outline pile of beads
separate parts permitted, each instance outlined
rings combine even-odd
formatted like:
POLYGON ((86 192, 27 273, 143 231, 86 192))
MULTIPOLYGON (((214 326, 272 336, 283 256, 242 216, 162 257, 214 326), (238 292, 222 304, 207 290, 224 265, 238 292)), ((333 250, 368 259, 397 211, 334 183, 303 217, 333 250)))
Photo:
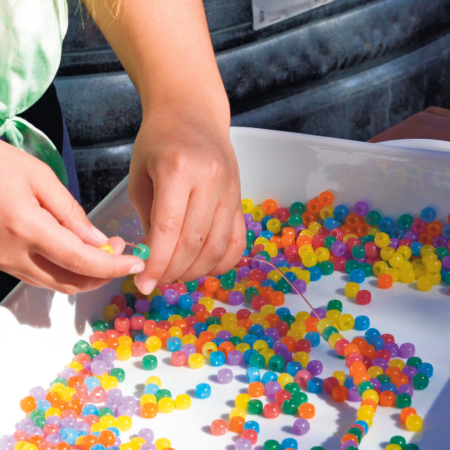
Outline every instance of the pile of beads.
POLYGON ((385 450, 419 450, 419 447, 415 444, 411 443, 407 444, 405 439, 401 436, 393 436, 390 440, 389 444, 385 447, 385 450))

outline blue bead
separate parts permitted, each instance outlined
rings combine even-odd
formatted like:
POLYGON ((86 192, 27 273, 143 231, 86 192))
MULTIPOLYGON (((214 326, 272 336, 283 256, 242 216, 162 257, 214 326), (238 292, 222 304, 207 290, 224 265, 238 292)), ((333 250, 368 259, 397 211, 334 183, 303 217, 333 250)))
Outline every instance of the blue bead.
POLYGON ((413 241, 415 242, 412 242, 410 247, 413 256, 420 256, 420 252, 423 245, 422 243, 418 241, 413 241))
POLYGON ((120 432, 118 428, 116 427, 109 427, 106 429, 110 431, 117 437, 121 436, 120 435, 120 432))
POLYGON ((278 379, 278 375, 276 373, 269 371, 262 376, 262 377, 261 381, 264 385, 271 381, 275 381, 278 379))
POLYGON ((367 422, 360 420, 358 420, 354 423, 361 426, 364 428, 365 434, 367 434, 369 430, 369 426, 368 426, 367 422))
POLYGON ((95 387, 96 387, 100 386, 100 382, 98 378, 93 376, 91 377, 87 377, 84 381, 84 383, 87 387, 89 392, 95 387))
POLYGON ((213 342, 218 348, 224 341, 225 343, 225 340, 221 338, 215 338, 210 342, 213 342))
POLYGON ((150 336, 148 336, 144 334, 139 334, 135 336, 134 341, 143 342, 145 342, 148 338, 150 336))
POLYGON ((274 281, 270 279, 266 279, 261 282, 261 287, 270 287, 274 290, 276 285, 274 281))
POLYGON ((92 404, 86 404, 82 409, 82 416, 84 417, 88 415, 99 415, 97 406, 92 404))
POLYGON ((350 281, 353 282, 357 283, 359 284, 364 282, 366 277, 365 276, 365 272, 361 269, 355 269, 350 272, 350 281))
POLYGON ((226 359, 224 353, 220 351, 215 351, 210 354, 210 364, 213 366, 221 366, 225 364, 226 359))
MULTIPOLYGON (((263 230, 267 231, 267 222, 273 218, 273 216, 271 215, 266 215, 261 221, 261 223, 263 230)), ((262 234, 261 232, 260 237, 262 234)), ((273 237, 273 234, 272 235, 273 237)))
POLYGON ((288 363, 286 367, 286 372, 290 375, 294 377, 295 377, 296 373, 302 370, 302 365, 298 362, 292 361, 288 363))
POLYGON ((355 385, 352 377, 347 377, 345 381, 344 382, 344 386, 348 388, 346 389, 350 389, 351 387, 355 387, 355 385))
POLYGON ((281 307, 276 310, 276 314, 280 317, 280 319, 286 315, 290 315, 291 313, 289 309, 285 307, 281 307))
POLYGON ((436 212, 433 208, 429 207, 428 207, 424 209, 423 210, 420 216, 423 222, 428 223, 429 223, 435 220, 436 216, 436 212))
POLYGON ((258 340, 258 336, 257 336, 253 334, 246 334, 243 339, 243 343, 245 343, 249 345, 252 349, 254 343, 258 340))
POLYGON ((245 251, 244 249, 243 256, 248 256, 249 255, 249 251, 246 249, 245 251))
POLYGON ((164 320, 168 320, 169 317, 173 315, 174 315, 174 311, 171 309, 167 308, 165 309, 164 309, 159 313, 163 321, 164 320))
POLYGON ((272 336, 265 334, 260 337, 260 340, 264 340, 268 344, 269 348, 272 348, 274 344, 274 340, 272 336))
POLYGON ((291 282, 292 282, 296 280, 297 280, 297 276, 292 272, 289 271, 284 274, 284 276, 291 282))
POLYGON ((378 329, 372 328, 371 328, 366 331, 365 336, 366 341, 370 340, 371 338, 381 336, 381 334, 378 329))
POLYGON ((306 269, 310 272, 310 281, 319 281, 322 275, 320 268, 317 266, 313 266, 315 267, 310 267, 306 269))
POLYGON ((39 400, 37 403, 37 409, 45 412, 45 411, 51 407, 51 403, 47 400, 43 399, 45 400, 39 400))
POLYGON ((390 232, 390 237, 393 238, 402 239, 404 236, 405 232, 406 231, 397 226, 394 226, 390 232))
POLYGON ((369 344, 375 347, 375 352, 384 348, 385 343, 382 337, 380 336, 375 336, 368 340, 368 344, 369 344))
POLYGON ((304 338, 310 341, 312 347, 315 347, 319 345, 320 343, 320 337, 319 333, 315 332, 309 332, 305 334, 304 338))
POLYGON ((181 349, 182 345, 181 339, 178 337, 171 337, 167 339, 166 344, 167 349, 169 352, 173 352, 177 351, 181 349))
POLYGON ((381 392, 386 391, 390 391, 396 394, 397 390, 396 385, 390 382, 389 382, 381 385, 380 390, 381 392))
POLYGON ((446 224, 443 228, 441 235, 446 239, 450 239, 450 224, 446 224))
POLYGON ((258 353, 257 351, 252 349, 249 349, 244 352, 244 363, 248 365, 250 361, 251 356, 258 353))
POLYGON ((340 221, 341 221, 345 220, 349 213, 349 209, 344 205, 339 205, 335 207, 334 212, 334 218, 340 221))
POLYGON ((254 324, 249 328, 248 333, 251 334, 255 335, 259 338, 260 337, 264 334, 264 329, 261 325, 257 324, 254 324))
POLYGON ((191 309, 194 304, 194 300, 192 298, 189 294, 184 294, 179 298, 178 303, 178 304, 181 308, 186 309, 191 309))
POLYGON ((281 443, 281 450, 285 450, 291 448, 297 450, 298 448, 298 444, 296 440, 292 438, 285 438, 281 443))
MULTIPOLYGON (((78 432, 72 428, 64 427, 66 428, 62 428, 58 431, 62 441, 67 443, 71 445, 74 445, 76 440, 78 436, 78 432)), ((103 449, 105 448, 102 445, 103 449)))
POLYGON ((361 331, 367 330, 370 326, 370 319, 366 316, 359 316, 355 318, 355 325, 354 325, 356 330, 361 331))
POLYGON ((160 389, 158 385, 153 383, 150 383, 146 385, 144 389, 144 394, 151 394, 155 395, 160 389))
POLYGON ((259 238, 260 237, 261 237, 265 238, 270 241, 270 240, 274 235, 271 231, 267 230, 260 232, 259 238))
POLYGON ((203 322, 198 322, 194 324, 193 327, 196 332, 197 337, 202 333, 200 332, 207 331, 208 326, 203 322))
POLYGON ((322 379, 317 377, 314 377, 309 380, 308 379, 307 387, 309 392, 314 393, 321 393, 323 390, 323 384, 322 379))
POLYGON ((427 363, 422 363, 418 365, 417 369, 419 373, 423 373, 424 374, 429 378, 433 375, 433 367, 431 364, 427 363))
POLYGON ((103 445, 99 443, 97 444, 95 444, 90 447, 91 450, 105 450, 105 449, 104 445, 103 445))
POLYGON ((286 267, 289 268, 290 266, 290 264, 285 260, 280 260, 276 262, 275 265, 278 268, 286 267))
POLYGON ((255 367, 249 367, 246 371, 246 373, 247 379, 249 383, 253 382, 257 382, 261 381, 261 375, 259 369, 255 367))
POLYGON ((201 383, 197 385, 195 389, 195 393, 197 398, 204 399, 209 398, 211 394, 211 387, 209 384, 205 383, 201 383))
POLYGON ((339 227, 339 223, 336 219, 329 217, 325 219, 324 224, 323 224, 326 229, 330 231, 339 227))
POLYGON ((394 225, 394 221, 391 219, 387 217, 383 218, 382 218, 378 224, 379 229, 383 232, 385 233, 389 233, 393 227, 394 225))
POLYGON ((163 296, 157 295, 153 297, 151 301, 151 308, 157 311, 161 311, 167 307, 167 303, 166 299, 163 296))
POLYGON ((246 429, 250 429, 255 430, 258 434, 260 431, 260 427, 258 423, 259 422, 253 421, 248 421, 244 423, 244 430, 246 429))

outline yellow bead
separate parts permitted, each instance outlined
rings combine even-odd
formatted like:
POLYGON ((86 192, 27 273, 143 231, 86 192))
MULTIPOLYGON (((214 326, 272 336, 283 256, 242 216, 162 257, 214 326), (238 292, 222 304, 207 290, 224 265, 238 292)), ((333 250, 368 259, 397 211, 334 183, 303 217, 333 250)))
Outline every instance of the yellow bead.
POLYGON ((316 254, 314 253, 308 253, 302 257, 302 263, 303 263, 305 267, 309 268, 314 266, 317 264, 318 260, 318 258, 316 254))
POLYGON ((405 260, 403 254, 396 252, 388 261, 391 266, 391 267, 396 268, 400 267, 400 266, 405 260))
POLYGON ((347 377, 345 373, 346 372, 340 371, 336 371, 333 373, 333 377, 335 377, 338 381, 341 386, 343 386, 345 381, 347 377))
POLYGON ((247 410, 248 403, 251 399, 251 396, 247 394, 243 393, 238 395, 237 395, 235 399, 235 406, 244 410, 247 410))
POLYGON ((348 314, 342 314, 339 320, 339 326, 341 330, 346 331, 347 331, 353 328, 354 326, 355 321, 352 315, 348 314))
POLYGON ((388 365, 390 366, 388 367, 396 367, 400 369, 401 370, 403 370, 406 365, 404 361, 400 359, 396 358, 391 360, 390 360, 388 365))
POLYGON ((49 407, 45 412, 45 418, 47 418, 51 416, 57 416, 61 417, 61 411, 59 408, 53 407, 49 407))
POLYGON ((409 260, 411 258, 412 254, 411 248, 405 245, 403 245, 398 247, 397 252, 403 255, 405 260, 409 260))
POLYGON ((440 272, 428 272, 425 277, 431 282, 433 286, 436 286, 440 284, 442 280, 442 277, 440 272))
POLYGON ((376 226, 372 227, 371 227, 368 233, 369 235, 374 236, 379 235, 377 234, 381 233, 380 229, 376 226))
POLYGON ((304 244, 300 246, 298 252, 300 257, 302 258, 306 255, 309 254, 314 253, 314 251, 313 247, 309 244, 304 244))
POLYGON ((385 447, 385 450, 402 450, 402 447, 400 445, 396 444, 390 444, 385 447))
POLYGON ((191 398, 189 395, 185 394, 179 394, 175 399, 175 405, 176 409, 181 410, 185 410, 190 408, 191 404, 191 398))
POLYGON ((275 235, 281 232, 281 224, 280 220, 274 218, 267 221, 267 222, 266 226, 268 231, 272 232, 275 235))
POLYGON ((334 218, 334 208, 331 206, 327 206, 322 208, 319 214, 321 219, 324 220, 329 217, 334 218))
POLYGON ((253 345, 253 349, 259 352, 264 349, 266 349, 268 348, 268 344, 266 341, 262 340, 256 340, 253 345))
POLYGON ((159 288, 155 288, 147 297, 147 298, 150 302, 153 298, 154 297, 158 295, 159 296, 163 295, 162 294, 161 290, 159 288))
POLYGON ((375 263, 373 267, 373 271, 374 275, 378 277, 386 272, 389 268, 388 264, 386 262, 382 261, 379 261, 375 263))
POLYGON ((26 441, 19 441, 14 444, 14 450, 23 450, 23 447, 29 443, 26 441))
POLYGON ((147 403, 152 403, 156 404, 157 402, 156 396, 152 394, 145 394, 141 396, 140 400, 140 404, 141 406, 147 403))
MULTIPOLYGON (((247 335, 247 331, 245 327, 239 326, 232 332, 232 336, 234 337, 238 337, 242 339, 247 335)), ((262 320, 261 319, 260 323, 265 329, 264 324, 265 323, 262 323, 266 321, 262 320)))
POLYGON ((159 377, 155 376, 149 376, 145 382, 145 385, 151 384, 155 384, 159 386, 160 389, 162 386, 161 380, 159 377))
POLYGON ((428 272, 427 273, 426 266, 423 264, 420 264, 416 265, 414 270, 415 272, 415 276, 417 280, 422 277, 425 277, 428 272))
POLYGON ((191 344, 195 344, 195 343, 197 340, 196 336, 190 335, 186 335, 181 339, 182 341, 182 345, 191 344))
POLYGON ((252 214, 253 218, 254 221, 261 222, 262 220, 265 216, 266 215, 260 206, 256 206, 258 207, 254 207, 251 211, 250 214, 252 214))
POLYGON ((322 227, 322 226, 320 223, 316 222, 311 222, 308 226, 308 230, 312 232, 315 236, 318 232, 322 227))
POLYGON ((355 298, 357 293, 359 292, 360 288, 359 284, 354 282, 350 282, 345 285, 345 294, 346 296, 351 298, 355 298))
POLYGON ((422 429, 423 421, 421 417, 415 414, 414 414, 407 416, 406 422, 405 424, 408 431, 417 432, 418 432, 422 429))
POLYGON ((108 346, 105 341, 95 341, 91 346, 100 352, 104 349, 109 347, 108 346))
POLYGON ((38 447, 37 446, 33 444, 27 443, 27 444, 23 446, 22 450, 38 450, 38 447))
POLYGON ((254 324, 259 322, 260 321, 264 319, 260 313, 252 313, 249 317, 249 318, 254 324))
POLYGON ((97 423, 93 423, 91 426, 90 431, 91 433, 96 432, 100 432, 105 431, 107 427, 103 424, 99 422, 97 423))
POLYGON ((242 201, 242 205, 243 213, 250 213, 250 212, 253 208, 254 207, 253 202, 249 199, 243 199, 242 201))
POLYGON ((395 251, 393 248, 389 247, 384 247, 386 248, 382 248, 380 252, 380 256, 383 261, 390 261, 390 259, 394 257, 395 253, 395 251))
POLYGON ((124 443, 120 445, 119 449, 122 450, 133 450, 133 445, 130 443, 124 443))
POLYGON ((432 245, 423 245, 420 251, 420 255, 423 257, 427 256, 427 255, 435 253, 435 247, 432 245))
POLYGON ((166 397, 159 399, 158 405, 158 409, 160 413, 171 413, 175 408, 175 402, 172 398, 166 397))
POLYGON ((234 313, 230 313, 228 312, 224 314, 223 314, 221 319, 222 323, 222 325, 226 323, 229 323, 236 324, 238 320, 237 319, 236 315, 234 313))
POLYGON ((328 340, 328 343, 331 348, 334 349, 337 342, 339 340, 345 338, 339 333, 335 333, 331 335, 328 340))
POLYGON ((232 409, 231 410, 229 415, 230 419, 237 416, 245 419, 246 417, 246 410, 240 407, 236 407, 232 409))
POLYGON ((275 351, 271 349, 263 349, 260 353, 265 359, 265 364, 267 365, 272 357, 275 356, 275 351))
POLYGON ((218 332, 223 331, 223 327, 217 324, 213 324, 213 325, 208 326, 208 331, 212 332, 214 335, 215 336, 216 336, 218 332))
POLYGON ((171 316, 167 319, 171 325, 177 320, 179 320, 183 319, 183 317, 177 314, 175 314, 171 316))
POLYGON ((290 270, 290 272, 294 273, 298 280, 299 276, 299 275, 302 271, 302 269, 298 267, 291 267, 290 270))
POLYGON ((316 325, 317 331, 320 333, 318 334, 322 334, 325 329, 329 326, 331 326, 332 321, 329 319, 328 318, 324 318, 324 319, 319 320, 316 325))
POLYGON ((263 317, 265 317, 270 314, 275 314, 276 310, 276 309, 273 305, 269 304, 267 304, 262 307, 260 311, 263 317))
POLYGON ((275 283, 281 279, 282 278, 283 278, 281 274, 276 270, 272 270, 267 274, 267 278, 275 282, 275 283))
POLYGON ((399 282, 400 280, 400 273, 399 269, 392 268, 388 268, 385 273, 391 275, 393 279, 393 282, 399 282))
POLYGON ((103 310, 105 318, 107 321, 111 321, 115 319, 115 318, 120 312, 120 310, 118 306, 116 305, 108 305, 103 310))
POLYGON ((83 365, 81 363, 74 361, 72 361, 66 366, 72 368, 78 373, 78 372, 83 369, 83 365))
POLYGON ((56 392, 60 394, 62 393, 66 386, 64 384, 60 383, 54 383, 50 388, 49 392, 56 392))
POLYGON ((293 330, 297 330, 303 334, 303 335, 306 334, 306 326, 304 322, 305 321, 296 321, 291 324, 291 328, 290 331, 293 330))
POLYGON ((106 428, 115 426, 116 421, 114 416, 110 415, 104 415, 106 416, 102 416, 99 420, 99 424, 100 423, 106 427, 106 428))
POLYGON ((116 359, 120 361, 125 361, 131 358, 131 347, 127 346, 118 346, 116 349, 116 359))
POLYGON ((401 270, 399 271, 407 270, 405 269, 414 271, 414 267, 412 263, 410 261, 406 261, 406 259, 398 268, 401 270))
POLYGON ((121 293, 124 294, 130 293, 134 294, 138 292, 138 289, 135 284, 133 280, 125 280, 121 285, 121 293))
POLYGON ((426 264, 426 268, 428 272, 437 273, 435 272, 440 272, 441 268, 442 270, 442 265, 441 261, 437 260, 431 260, 433 261, 428 261, 426 264))
POLYGON ((305 235, 311 237, 311 238, 315 236, 314 235, 310 230, 306 229, 305 229, 300 232, 300 235, 305 235))
POLYGON ((357 412, 357 417, 366 417, 373 418, 375 413, 371 406, 365 405, 363 406, 361 406, 357 412))
POLYGON ((326 313, 326 318, 330 320, 331 321, 339 321, 339 320, 341 316, 341 312, 338 310, 328 310, 326 313))
POLYGON ((123 416, 119 416, 116 420, 116 428, 117 428, 122 432, 129 431, 132 427, 132 421, 131 417, 124 415, 123 416))
POLYGON ((303 311, 301 311, 297 313, 295 317, 296 321, 300 322, 304 322, 307 318, 311 317, 309 312, 303 311))
POLYGON ((287 373, 282 373, 278 378, 277 380, 280 384, 282 388, 283 390, 285 386, 285 385, 294 382, 294 378, 289 374, 287 373))
POLYGON ((343 239, 343 242, 346 243, 347 243, 347 242, 350 238, 354 238, 358 239, 358 236, 354 235, 356 234, 349 234, 345 235, 343 239))
POLYGON ((305 281, 305 282, 308 286, 310 282, 310 272, 306 270, 302 270, 302 272, 298 275, 298 279, 305 281))
POLYGON ((379 232, 375 237, 375 243, 379 248, 383 248, 387 247, 390 243, 390 239, 389 235, 383 232, 379 232))
POLYGON ((375 403, 379 404, 379 396, 377 392, 375 390, 371 389, 363 392, 363 393, 361 396, 363 400, 371 400, 375 401, 375 403))
POLYGON ((109 244, 104 244, 103 246, 99 247, 99 249, 108 253, 112 255, 114 255, 114 248, 109 244))
POLYGON ((249 344, 244 343, 240 343, 236 345, 235 350, 240 351, 243 355, 245 352, 246 351, 251 349, 251 348, 249 344))
POLYGON ((235 285, 233 289, 231 290, 236 291, 238 291, 244 294, 246 288, 244 284, 242 283, 235 283, 235 285))
POLYGON ((135 445, 137 450, 138 450, 146 443, 145 439, 139 437, 135 437, 131 439, 130 438, 130 442, 134 447, 135 445))
POLYGON ((307 365, 310 359, 308 353, 301 351, 295 353, 293 359, 294 361, 298 362, 304 367, 307 365))
POLYGON ((182 334, 182 329, 179 327, 173 326, 168 329, 170 330, 168 330, 172 338, 173 337, 179 337, 181 340, 182 334))
POLYGON ((375 378, 379 375, 383 374, 384 372, 382 368, 378 366, 371 366, 367 371, 367 372, 371 378, 375 378))
MULTIPOLYGON (((303 339, 305 333, 301 330, 299 329, 292 329, 292 328, 287 332, 287 336, 289 336, 295 338, 296 340, 297 341, 301 339, 303 339)), ((305 329, 306 331, 306 326, 305 329)))
POLYGON ((416 276, 414 270, 407 268, 400 270, 400 281, 406 284, 412 283, 415 280, 416 276))
POLYGON ((267 244, 265 244, 264 249, 269 255, 271 257, 275 257, 278 253, 278 249, 276 244, 274 243, 270 243, 270 242, 267 244))
POLYGON ((425 276, 421 276, 417 281, 417 287, 419 291, 424 291, 422 292, 429 291, 430 291, 433 285, 431 281, 425 276))
POLYGON ((161 349, 162 343, 160 339, 156 336, 149 336, 145 342, 145 346, 147 350, 149 353, 153 353, 161 349))
POLYGON ((121 346, 131 346, 133 342, 133 340, 128 336, 120 336, 117 339, 120 347, 121 346))
POLYGON ((155 444, 156 450, 164 450, 168 448, 171 448, 171 443, 169 439, 165 438, 160 438, 155 441, 155 444))
POLYGON ((199 300, 199 304, 203 304, 206 308, 206 310, 210 312, 214 307, 214 301, 212 298, 208 297, 204 297, 199 300))
POLYGON ((198 353, 194 353, 196 354, 191 354, 188 359, 188 363, 191 368, 194 369, 198 369, 204 366, 205 362, 205 360, 204 356, 198 353))
POLYGON ((217 345, 212 342, 207 342, 203 345, 202 350, 202 355, 203 355, 205 359, 209 360, 211 353, 217 351, 217 345))
POLYGON ((61 399, 67 402, 71 400, 72 398, 77 392, 76 390, 70 387, 65 387, 61 393, 61 399))

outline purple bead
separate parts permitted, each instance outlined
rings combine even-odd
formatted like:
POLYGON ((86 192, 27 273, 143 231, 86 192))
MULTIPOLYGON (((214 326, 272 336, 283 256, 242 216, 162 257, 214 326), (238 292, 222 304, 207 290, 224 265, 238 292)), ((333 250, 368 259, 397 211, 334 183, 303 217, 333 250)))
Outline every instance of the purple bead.
POLYGON ((107 392, 107 396, 108 400, 116 401, 121 402, 123 395, 121 389, 117 388, 112 388, 107 392))
POLYGON ((33 426, 29 428, 28 431, 29 436, 37 435, 43 437, 44 435, 43 429, 37 426, 33 426))
POLYGON ((144 439, 147 444, 152 443, 154 439, 154 433, 151 429, 147 428, 142 428, 138 433, 138 437, 144 439))
POLYGON ((279 338, 280 338, 278 329, 270 327, 265 330, 264 334, 272 337, 274 340, 275 341, 279 340, 279 338))
MULTIPOLYGON (((240 281, 242 278, 247 277, 251 270, 251 268, 247 266, 243 266, 238 269, 236 274, 240 281)), ((235 292, 234 290, 233 292, 235 292)))
POLYGON ((223 368, 218 371, 217 376, 217 382, 220 384, 229 384, 233 379, 233 372, 232 370, 227 368, 223 368))
POLYGON ((205 276, 203 277, 201 277, 197 279, 197 280, 199 284, 199 285, 203 286, 205 281, 207 277, 205 276))
POLYGON ((265 263, 267 261, 265 257, 262 255, 256 255, 252 261, 251 259, 251 267, 255 269, 257 269, 264 270, 262 269, 269 265, 265 263))
POLYGON ((232 366, 236 366, 242 364, 243 360, 243 355, 241 352, 237 350, 232 350, 234 351, 230 351, 227 356, 227 364, 232 366))
POLYGON ((217 338, 222 339, 225 341, 226 341, 232 336, 231 332, 224 330, 220 331, 219 331, 216 336, 217 338))
POLYGON ((321 319, 325 318, 326 316, 326 311, 322 308, 315 308, 314 311, 312 309, 310 313, 311 317, 316 317, 316 315, 321 319), (315 312, 316 314, 313 313, 315 312))
POLYGON ((189 358, 189 356, 197 352, 195 345, 191 344, 186 344, 182 346, 180 350, 185 353, 188 358, 189 358))
POLYGON ((276 342, 273 346, 273 352, 274 350, 277 355, 280 352, 278 351, 283 351, 288 350, 286 344, 280 342, 276 342))
POLYGON ((121 437, 116 437, 115 444, 114 446, 116 447, 120 447, 120 446, 122 443, 121 439, 119 438, 121 437))
POLYGON ((296 261, 298 262, 293 262, 290 266, 291 268, 296 267, 298 267, 303 270, 306 270, 306 268, 302 262, 296 261))
POLYGON ((381 383, 378 379, 374 378, 370 378, 372 379, 370 380, 374 388, 376 388, 380 389, 381 387, 381 383))
POLYGON ((90 430, 90 426, 88 423, 84 422, 77 422, 73 428, 77 431, 86 432, 84 433, 89 434, 90 430))
POLYGON ((5 435, 0 438, 0 450, 12 450, 16 441, 16 439, 11 435, 5 435))
POLYGON ((404 239, 408 239, 412 241, 417 241, 419 237, 419 235, 412 230, 410 230, 406 232, 404 236, 404 239))
MULTIPOLYGON (((67 380, 71 377, 74 376, 76 376, 76 372, 73 368, 69 367, 66 367, 66 368, 62 370, 59 376, 67 380)), ((37 400, 35 396, 32 394, 31 393, 31 391, 30 390, 30 395, 32 395, 37 400)), ((38 399, 41 400, 42 398, 38 399)), ((43 389, 42 387, 41 389, 43 389)), ((45 399, 45 396, 44 397, 45 399)))
POLYGON ((341 450, 345 450, 349 447, 353 447, 351 446, 358 448, 358 443, 357 445, 354 441, 348 440, 350 441, 345 441, 341 446, 341 450))
POLYGON ((394 249, 395 250, 397 250, 399 243, 400 240, 397 238, 393 238, 390 240, 389 247, 390 247, 394 249))
POLYGON ((269 397, 274 397, 274 396, 278 391, 282 390, 281 384, 277 381, 270 381, 265 384, 265 395, 269 397))
POLYGON ((122 398, 122 404, 129 407, 135 407, 137 406, 137 402, 135 398, 132 396, 126 396, 122 398))
POLYGON ((442 260, 442 267, 448 269, 450 268, 450 256, 444 256, 442 260))
POLYGON ((284 351, 282 351, 277 354, 280 356, 282 356, 285 361, 286 366, 288 363, 293 361, 293 357, 292 353, 288 350, 284 351))
POLYGON ((336 241, 332 244, 331 249, 331 251, 333 255, 341 257, 344 256, 347 251, 347 249, 346 244, 340 241, 336 241))
POLYGON ((406 359, 414 356, 415 354, 415 346, 411 343, 403 343, 399 348, 399 354, 400 358, 406 359))
POLYGON ((61 427, 63 428, 65 427, 70 428, 74 428, 75 425, 77 421, 76 418, 71 417, 67 417, 61 420, 61 427))
POLYGON ((294 432, 298 435, 305 435, 310 430, 310 426, 309 421, 303 418, 300 418, 294 421, 293 428, 294 432))
POLYGON ((294 228, 295 232, 295 234, 296 238, 297 238, 301 231, 305 230, 307 228, 303 225, 300 225, 294 228))
POLYGON ((108 373, 109 374, 115 367, 113 363, 111 362, 106 362, 106 369, 108 373))
POLYGON ((397 389, 397 395, 402 393, 406 393, 410 395, 410 397, 413 397, 414 389, 412 385, 410 384, 403 384, 405 385, 400 385, 397 389))
POLYGON ((147 312, 149 312, 151 308, 151 302, 147 300, 141 299, 136 301, 135 306, 136 312, 142 313, 147 312))
MULTIPOLYGON (((92 363, 93 362, 89 361, 87 362, 83 365, 83 369, 89 371, 91 370, 91 367, 92 363)), ((105 372, 106 370, 106 363, 105 365, 105 372)))
POLYGON ((132 417, 134 414, 136 409, 134 406, 120 405, 118 408, 118 415, 121 416, 128 416, 132 417))
POLYGON ((27 432, 30 427, 34 426, 34 423, 32 419, 28 418, 25 418, 21 420, 16 424, 16 429, 18 430, 27 432))
POLYGON ((348 392, 348 400, 351 402, 361 402, 362 400, 362 398, 358 392, 356 387, 354 386, 350 388, 348 392))
POLYGON ((119 407, 121 405, 119 401, 115 400, 108 399, 105 403, 105 407, 109 408, 113 411, 114 415, 116 415, 119 407))
POLYGON ((372 361, 372 366, 378 366, 382 368, 383 370, 383 371, 387 369, 388 365, 388 363, 386 359, 382 358, 374 358, 372 361))
POLYGON ((402 373, 406 375, 408 378, 410 382, 411 382, 414 376, 415 375, 416 375, 418 371, 417 370, 414 366, 405 366, 402 371, 402 373))
POLYGON ((255 221, 254 220, 253 217, 251 214, 246 213, 245 215, 244 213, 244 220, 247 227, 251 222, 255 221))
POLYGON ((248 224, 247 229, 252 231, 255 233, 255 237, 257 238, 263 230, 262 228, 262 224, 259 222, 258 222, 255 221, 248 224))
POLYGON ((178 300, 180 296, 178 292, 176 290, 172 289, 167 289, 164 293, 163 295, 166 300, 168 305, 174 305, 178 303, 178 300))
POLYGON ((91 369, 90 369, 93 375, 99 376, 104 374, 107 371, 106 366, 106 362, 102 360, 95 360, 97 361, 92 361, 91 365, 91 369))
POLYGON ((319 375, 323 372, 323 365, 321 361, 317 360, 311 360, 307 365, 307 369, 311 374, 314 378, 315 377, 319 375))
POLYGON ((446 240, 443 236, 438 236, 433 239, 433 246, 436 248, 443 247, 447 247, 448 242, 447 238, 446 240))
POLYGON ((46 437, 46 441, 51 443, 51 444, 55 445, 60 442, 61 442, 61 438, 60 437, 58 434, 51 434, 46 437))
POLYGON ((298 295, 297 291, 301 293, 299 294, 303 294, 305 293, 307 289, 307 285, 305 281, 300 279, 297 279, 293 281, 292 284, 297 290, 295 290, 291 288, 291 293, 295 295, 298 295))
POLYGON ((53 424, 59 427, 60 427, 61 423, 61 417, 60 417, 56 415, 52 416, 49 416, 46 420, 46 424, 49 425, 53 424))
POLYGON ((362 201, 358 201, 354 206, 353 211, 358 217, 362 217, 366 216, 369 211, 369 206, 366 202, 362 201))
POLYGON ((355 258, 356 262, 357 260, 359 264, 362 264, 367 262, 367 257, 362 257, 364 258, 355 258))
POLYGON ((156 448, 154 444, 150 443, 147 443, 141 446, 141 450, 156 450, 156 448))
POLYGON ((99 354, 94 356, 92 360, 93 361, 104 361, 103 356, 101 353, 99 354))
POLYGON ((398 344, 394 343, 386 343, 384 347, 385 350, 389 351, 391 358, 395 358, 398 356, 399 348, 398 344))
POLYGON ((203 293, 198 291, 195 291, 190 293, 191 298, 194 300, 194 304, 198 304, 199 300, 204 297, 204 295, 203 293))
POLYGON ((235 450, 251 450, 252 448, 252 444, 250 440, 245 438, 240 438, 236 440, 235 445, 235 450))
POLYGON ((239 291, 233 291, 229 293, 228 298, 228 303, 233 306, 241 305, 244 301, 244 297, 242 293, 239 291))

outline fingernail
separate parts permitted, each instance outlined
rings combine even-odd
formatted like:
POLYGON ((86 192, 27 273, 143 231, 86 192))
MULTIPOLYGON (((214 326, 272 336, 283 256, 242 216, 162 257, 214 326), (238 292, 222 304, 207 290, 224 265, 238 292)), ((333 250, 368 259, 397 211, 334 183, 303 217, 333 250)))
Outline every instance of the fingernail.
POLYGON ((145 264, 144 263, 140 263, 131 267, 131 268, 128 274, 137 274, 142 272, 145 268, 145 264))
POLYGON ((139 289, 141 293, 145 295, 149 295, 154 289, 156 286, 157 281, 155 280, 146 280, 142 285, 140 289, 139 289))
POLYGON ((92 226, 92 231, 95 236, 100 240, 104 241, 108 241, 108 237, 98 229, 96 227, 92 226))

